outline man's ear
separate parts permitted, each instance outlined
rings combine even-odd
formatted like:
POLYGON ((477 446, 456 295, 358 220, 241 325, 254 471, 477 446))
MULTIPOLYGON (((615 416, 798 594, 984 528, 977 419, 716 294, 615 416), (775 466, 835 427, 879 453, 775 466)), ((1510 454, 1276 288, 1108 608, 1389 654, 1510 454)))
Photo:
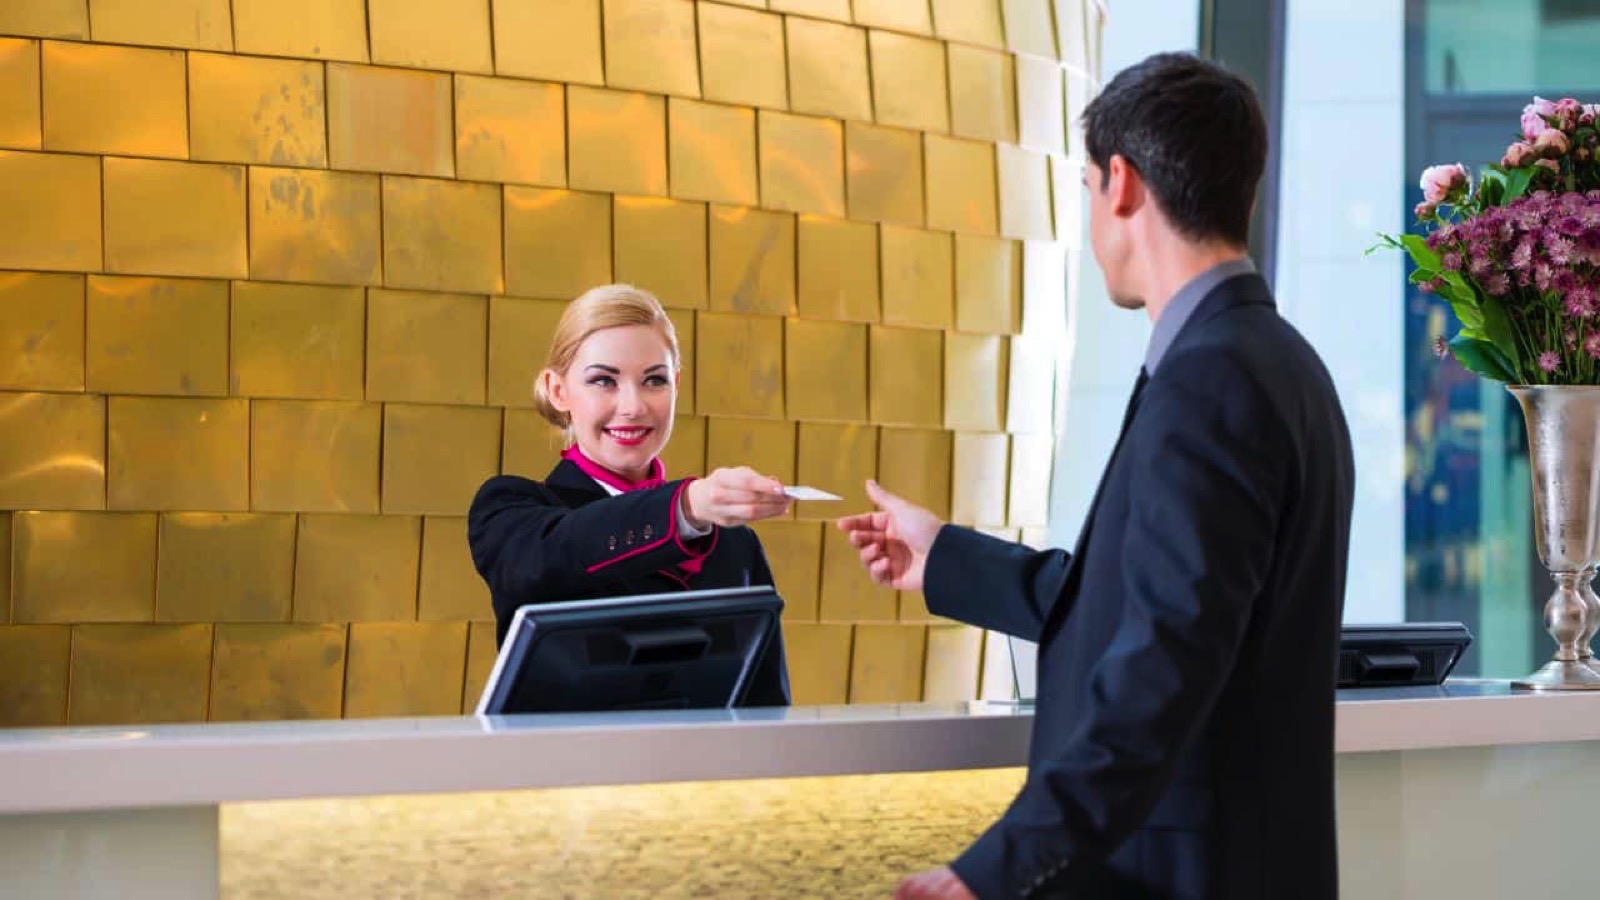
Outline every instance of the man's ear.
POLYGON ((1110 209, 1114 215, 1125 218, 1131 216, 1144 205, 1146 198, 1146 190, 1141 176, 1126 158, 1116 153, 1108 161, 1108 172, 1109 176, 1107 188, 1110 209))

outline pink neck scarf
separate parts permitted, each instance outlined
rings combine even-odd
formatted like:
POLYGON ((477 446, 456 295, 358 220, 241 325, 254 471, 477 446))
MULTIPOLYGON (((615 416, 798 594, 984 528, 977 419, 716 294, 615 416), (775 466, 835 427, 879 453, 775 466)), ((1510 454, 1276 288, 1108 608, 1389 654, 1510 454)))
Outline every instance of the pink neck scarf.
POLYGON ((576 442, 561 453, 562 458, 575 464, 587 475, 593 479, 624 493, 632 491, 660 487, 666 483, 664 466, 658 457, 650 461, 650 475, 641 481, 632 481, 595 462, 586 456, 576 442))

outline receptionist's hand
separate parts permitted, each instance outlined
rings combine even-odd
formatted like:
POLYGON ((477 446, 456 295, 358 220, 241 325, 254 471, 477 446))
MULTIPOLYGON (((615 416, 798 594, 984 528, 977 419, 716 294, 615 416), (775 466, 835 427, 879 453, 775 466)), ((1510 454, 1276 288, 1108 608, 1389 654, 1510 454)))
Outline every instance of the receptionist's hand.
POLYGON ((838 521, 838 527, 847 533, 874 581, 900 590, 921 590, 928 553, 943 523, 929 511, 886 491, 874 481, 867 481, 867 493, 880 511, 846 517, 838 521))
POLYGON ((976 900, 975 896, 949 867, 942 867, 911 876, 902 881, 894 895, 894 900, 976 900))
POLYGON ((792 501, 785 495, 780 481, 760 474, 747 467, 717 469, 704 477, 691 482, 682 497, 683 512, 691 524, 703 529, 712 525, 731 527, 778 516, 787 512, 792 501))

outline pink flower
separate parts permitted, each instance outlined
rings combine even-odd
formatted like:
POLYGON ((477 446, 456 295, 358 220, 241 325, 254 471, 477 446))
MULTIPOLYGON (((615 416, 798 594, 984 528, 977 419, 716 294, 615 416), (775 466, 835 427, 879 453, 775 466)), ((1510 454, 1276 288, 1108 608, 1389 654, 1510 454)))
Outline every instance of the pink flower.
POLYGON ((1540 159, 1533 165, 1547 170, 1558 175, 1561 171, 1558 163, 1551 159, 1540 159))
POLYGON ((1443 336, 1438 336, 1434 339, 1433 346, 1433 351, 1437 358, 1442 360, 1449 355, 1448 344, 1446 340, 1443 336))
POLYGON ((1558 121, 1558 126, 1565 130, 1571 130, 1575 128, 1583 112, 1583 106, 1573 98, 1564 98, 1555 104, 1553 115, 1558 121))
POLYGON ((1537 158, 1533 145, 1527 142, 1521 141, 1509 145, 1500 164, 1508 168, 1517 168, 1527 165, 1537 158))
POLYGON ((1583 106, 1583 110, 1579 118, 1580 124, 1593 124, 1600 116, 1600 104, 1588 104, 1583 106))
POLYGON ((1485 280, 1485 289, 1493 296, 1504 296, 1510 289, 1510 279, 1505 273, 1495 273, 1488 276, 1485 280))
POLYGON ((1416 205, 1414 212, 1415 217, 1419 220, 1424 220, 1432 218, 1436 213, 1437 209, 1437 205, 1425 201, 1416 205))
POLYGON ((1560 356, 1554 351, 1543 351, 1538 358, 1538 365, 1540 369, 1546 373, 1553 373, 1559 368, 1560 362, 1560 356))
POLYGON ((1425 202, 1436 205, 1444 202, 1450 197, 1467 186, 1468 178, 1465 168, 1458 164, 1431 166, 1423 172, 1420 183, 1425 202))
POLYGON ((1523 112, 1520 122, 1522 136, 1527 141, 1533 141, 1550 127, 1542 116, 1530 108, 1523 112))
POLYGON ((1571 143, 1566 134, 1558 130, 1552 129, 1541 133, 1535 141, 1533 147, 1538 154, 1548 159, 1560 157, 1568 153, 1571 148, 1571 143))
POLYGON ((1549 116, 1555 113, 1557 106, 1555 102, 1551 101, 1535 96, 1532 103, 1525 106, 1524 113, 1533 112, 1543 116, 1549 116))
POLYGON ((1585 352, 1593 358, 1600 359, 1600 330, 1589 334, 1583 341, 1583 347, 1585 352))

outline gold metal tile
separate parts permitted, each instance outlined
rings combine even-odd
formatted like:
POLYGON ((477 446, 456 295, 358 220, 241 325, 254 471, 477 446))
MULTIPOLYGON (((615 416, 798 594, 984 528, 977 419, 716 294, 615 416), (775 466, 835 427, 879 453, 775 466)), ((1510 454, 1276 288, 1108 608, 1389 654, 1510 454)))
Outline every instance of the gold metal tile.
POLYGON ((713 3, 697 3, 700 65, 705 99, 746 106, 785 109, 789 106, 788 78, 785 66, 785 42, 783 16, 713 3))
POLYGON ((248 513, 167 513, 160 517, 159 527, 155 611, 155 621, 201 623, 250 621, 288 621, 291 605, 296 520, 293 515, 248 513))
POLYGON ((74 725, 116 725, 205 721, 212 648, 212 625, 206 624, 152 625, 99 624, 73 628, 68 721, 74 725))
POLYGON ((93 157, 0 150, 0 196, 6 198, 6 215, 0 218, 0 268, 82 271, 98 271, 102 265, 101 161, 93 157))
POLYGON ((4 574, 0 578, 0 626, 11 622, 11 558, 12 530, 11 526, 12 516, 9 511, 0 512, 0 573, 4 574))
POLYGON ((852 218, 920 225, 924 222, 923 153, 921 137, 915 132, 850 122, 846 126, 846 165, 849 211, 852 218))
POLYGON ((0 5, 0 33, 52 38, 85 39, 89 38, 89 20, 86 0, 25 0, 19 3, 14 1, 0 5))
POLYGON ((579 86, 567 88, 569 183, 572 188, 642 195, 664 196, 668 193, 665 97, 579 86))
POLYGON ((614 87, 697 98, 701 95, 697 58, 696 29, 696 4, 675 0, 607 0, 603 5, 606 83, 614 87))
POLYGON ((1053 431, 1054 409, 1054 385, 1058 342, 1052 339, 1027 336, 1012 339, 1008 383, 1007 422, 1006 430, 1013 433, 1037 433, 1053 431))
POLYGON ((868 388, 867 371, 868 327, 864 324, 788 319, 785 326, 786 415, 794 419, 827 421, 864 422, 868 419, 868 388))
POLYGON ((108 400, 107 448, 108 452, 107 499, 109 509, 156 510, 241 511, 249 508, 249 401, 229 398, 113 397, 108 400))
POLYGON ((532 300, 510 297, 493 297, 489 299, 488 390, 487 401, 490 405, 512 407, 533 407, 533 384, 544 365, 560 316, 567 305, 566 301, 532 300))
POLYGON ((995 145, 933 135, 925 135, 925 164, 928 189, 927 216, 929 227, 961 232, 992 235, 998 233, 995 156, 995 145))
POLYGON ((672 438, 660 456, 669 479, 703 476, 709 469, 706 465, 708 420, 702 417, 681 414, 675 417, 672 438))
POLYGON ((849 0, 769 0, 769 7, 776 11, 832 20, 840 22, 850 22, 851 14, 849 0))
POLYGON ((878 250, 878 230, 873 224, 803 215, 798 218, 798 308, 800 315, 810 318, 865 322, 877 322, 880 317, 878 250))
POLYGON ((895 590, 875 585, 860 561, 858 551, 849 544, 848 537, 836 527, 824 522, 823 535, 823 565, 819 593, 819 621, 824 622, 894 622, 897 616, 897 600, 895 590))
POLYGON ((216 629, 208 717, 212 721, 337 718, 341 715, 346 657, 347 626, 342 624, 217 624, 216 629))
POLYGON ((1019 55, 1016 59, 1017 96, 1020 113, 1020 143, 1033 150, 1059 154, 1066 154, 1065 109, 1063 91, 1063 73, 1059 65, 1051 60, 1019 55))
POLYGON ((192 158, 243 163, 323 167, 327 164, 324 68, 320 63, 192 52, 187 59, 192 158))
POLYGON ((321 399, 361 399, 364 395, 364 367, 366 312, 364 291, 360 289, 240 281, 232 285, 230 344, 230 394, 249 396, 321 399))
POLYGON ((952 453, 952 434, 944 430, 885 427, 880 430, 878 467, 880 484, 889 491, 929 510, 942 519, 948 519, 950 512, 952 453))
POLYGON ((949 328, 954 320, 954 246, 951 234, 884 224, 881 231, 881 261, 884 323, 931 328, 949 328))
POLYGON ((782 319, 732 314, 699 313, 697 320, 697 411, 703 415, 738 415, 777 418, 784 416, 782 319))
POLYGON ((487 586, 474 567, 467 539, 467 522, 465 518, 430 516, 424 519, 418 609, 418 618, 422 621, 493 621, 494 615, 487 586))
POLYGON ((1022 332, 1030 338, 1064 340, 1066 331, 1067 285, 1075 281, 1071 269, 1075 262, 1070 261, 1066 244, 1054 242, 1025 241, 1023 253, 1022 332))
POLYGON ((979 431, 1001 431, 1004 425, 1008 364, 1007 338, 994 335, 973 335, 950 332, 945 338, 945 424, 946 428, 979 431))
POLYGON ((1050 545, 1046 527, 1025 527, 1020 530, 1020 543, 1036 550, 1047 549, 1050 545))
POLYGON ((566 117, 564 88, 560 84, 538 83, 505 78, 456 75, 455 84, 456 169, 460 178, 484 181, 562 186, 566 185, 566 117))
POLYGON ((331 62, 327 69, 329 158, 333 168, 390 173, 450 177, 454 172, 454 137, 451 76, 445 74, 331 62))
POLYGON ((498 74, 599 85, 604 82, 600 0, 492 0, 495 60, 498 74))
POLYGON ((504 290, 501 186, 497 185, 392 176, 383 177, 383 214, 384 278, 387 286, 428 290, 448 290, 496 293, 504 290))
POLYGON ((534 409, 505 409, 500 473, 518 475, 542 481, 558 462, 565 443, 560 431, 545 420, 534 409))
MULTIPOLYGON (((703 309, 707 306, 708 268, 706 205, 702 203, 650 197, 619 196, 614 197, 614 267, 616 280, 642 287, 657 296, 665 307, 703 309)), ((678 4, 684 0, 664 0, 678 4)))
POLYGON ((378 404, 330 401, 260 400, 252 403, 250 475, 252 509, 270 511, 340 513, 375 513, 379 511, 379 477, 382 407, 378 404))
POLYGON ((464 682, 460 708, 461 713, 470 715, 474 711, 490 674, 498 651, 495 639, 495 624, 490 622, 471 622, 468 627, 469 632, 464 682))
POLYGON ((997 154, 1000 207, 1001 233, 1009 237, 1054 240, 1049 170, 1045 155, 1019 147, 1000 145, 995 148, 997 154))
POLYGON ((233 29, 229 0, 89 0, 92 39, 99 42, 222 51, 233 51, 233 29))
POLYGON ((857 625, 853 651, 850 696, 850 703, 897 703, 916 702, 922 700, 926 630, 923 625, 857 625))
POLYGON ((87 317, 86 382, 90 392, 216 396, 228 394, 229 287, 227 282, 107 276, 89 276, 87 284, 87 317))
POLYGON ((667 308, 666 312, 673 325, 678 341, 680 355, 678 376, 679 380, 675 411, 678 416, 695 414, 695 371, 697 327, 696 315, 694 311, 667 308))
POLYGON ((42 48, 43 94, 43 147, 50 150, 183 158, 188 155, 184 52, 152 49, 45 41, 42 48))
MULTIPOLYGON (((504 188, 504 212, 506 291, 519 295, 563 300, 573 298, 591 287, 612 282, 612 198, 605 194, 510 186, 504 188)), ((542 349, 534 348, 534 355, 543 358, 542 349)))
POLYGON ((1051 6, 1052 0, 1001 0, 1007 48, 1016 53, 1045 58, 1054 63, 1058 56, 1055 39, 1055 28, 1051 6))
POLYGON ((1080 182, 1084 163, 1050 155, 1049 160, 1050 179, 1052 191, 1055 232, 1066 246, 1075 250, 1080 247, 1083 221, 1082 206, 1084 191, 1080 182))
POLYGON ((767 111, 758 113, 761 197, 765 207, 841 217, 845 214, 843 132, 839 121, 767 111))
POLYGON ((712 205, 710 226, 711 291, 710 308, 716 311, 776 316, 793 315, 796 310, 795 270, 796 218, 791 214, 712 205))
POLYGON ((84 388, 85 287, 83 276, 13 272, 0 272, 0 389, 78 391, 84 388))
POLYGON ((444 515, 465 515, 476 491, 485 480, 499 472, 500 464, 502 414, 499 409, 386 404, 384 419, 381 507, 384 513, 420 513, 444 515))
POLYGON ((790 105, 795 112, 829 116, 865 121, 872 121, 872 103, 865 29, 808 19, 788 17, 785 21, 787 41, 790 105))
POLYGON ((953 440, 952 492, 952 522, 968 525, 1003 526, 1006 521, 1005 510, 1007 495, 1008 437, 1004 434, 981 434, 955 433, 953 440))
POLYGON ((939 41, 873 29, 869 35, 875 119, 880 123, 928 131, 947 132, 950 126, 947 86, 945 45, 939 41))
POLYGON ((841 501, 797 502, 796 517, 802 519, 825 518, 831 520, 844 513, 872 509, 872 504, 865 491, 865 481, 877 478, 878 428, 868 425, 843 425, 801 422, 799 426, 797 474, 798 483, 820 488, 843 497, 841 501))
POLYGON ((706 429, 705 472, 744 466, 788 484, 795 484, 797 443, 795 423, 781 420, 764 420, 728 417, 715 417, 707 420, 706 429))
POLYGON ((156 558, 156 515, 141 513, 69 512, 20 512, 13 514, 13 623, 148 622, 153 617, 156 558))
POLYGON ((40 45, 38 41, 7 38, 0 38, 0 147, 37 150, 41 148, 42 132, 40 73, 40 45))
POLYGON ((869 413, 873 423, 934 427, 942 427, 943 333, 932 330, 878 326, 872 326, 869 335, 869 413))
POLYGON ((111 272, 202 277, 241 278, 248 276, 245 171, 242 166, 135 159, 105 158, 105 269, 111 272))
POLYGON ((368 62, 366 0, 231 0, 236 48, 239 53, 364 62, 368 62))
POLYGON ((958 136, 989 141, 1016 143, 1018 133, 1014 57, 1007 53, 951 43, 948 48, 952 132, 958 136))
POLYGON ((853 20, 859 24, 930 36, 933 32, 931 11, 927 0, 852 0, 853 20))
POLYGON ((465 622, 409 622, 405 623, 353 623, 350 628, 344 711, 345 718, 456 715, 463 688, 469 628, 465 622))
POLYGON ((1001 17, 1000 0, 931 0, 934 26, 938 36, 945 39, 1000 49, 1005 47, 1001 17))
MULTIPOLYGON (((764 553, 773 572, 776 587, 785 604, 782 617, 785 623, 816 622, 822 563, 823 528, 831 527, 830 523, 766 520, 752 525, 760 539, 764 553)), ((796 666, 791 649, 789 656, 791 673, 796 666)))
POLYGON ((1020 329, 1022 282, 1022 243, 1016 241, 960 234, 955 237, 956 316, 955 323, 959 330, 971 333, 1014 334, 1020 329))
POLYGON ((270 168, 250 167, 249 180, 250 205, 249 250, 251 275, 259 279, 346 284, 379 284, 383 281, 379 175, 270 168))
POLYGON ((668 118, 670 184, 673 197, 754 206, 759 202, 756 156, 755 114, 753 110, 670 97, 668 118))
POLYGON ((421 518, 413 516, 302 515, 297 534, 293 620, 300 622, 415 621, 421 537, 421 518))
POLYGON ((40 727, 65 725, 67 713, 71 628, 64 625, 0 625, 0 727, 40 727))
POLYGON ((899 591, 898 598, 899 621, 909 623, 920 623, 929 624, 949 621, 935 615, 927 608, 925 595, 920 591, 899 591))
POLYGON ((1088 12, 1095 4, 1081 0, 1053 0, 1057 43, 1063 63, 1075 66, 1082 72, 1098 71, 1089 69, 1088 12))
POLYGON ((105 398, 97 396, 38 393, 0 393, 0 433, 8 436, 0 445, 0 508, 103 509, 105 505, 105 398))
POLYGON ((848 701, 850 667, 853 627, 847 624, 821 624, 787 623, 783 628, 793 702, 796 706, 841 705, 848 701))
POLYGON ((464 4, 454 0, 367 0, 369 35, 373 62, 429 69, 486 73, 494 72, 489 5, 481 2, 464 4))
POLYGON ((479 295, 439 294, 371 289, 368 296, 367 337, 367 399, 436 403, 483 403, 485 394, 488 299, 479 295))
POLYGON ((1010 497, 1008 507, 1009 525, 1016 527, 1040 527, 1048 524, 1048 510, 1049 492, 1042 487, 1050 485, 1053 459, 1053 439, 1050 433, 1029 435, 1015 435, 1011 438, 1010 497))
POLYGON ((983 645, 983 633, 981 629, 958 625, 941 625, 928 628, 927 656, 922 700, 929 702, 955 702, 976 700, 978 696, 979 677, 983 645))

